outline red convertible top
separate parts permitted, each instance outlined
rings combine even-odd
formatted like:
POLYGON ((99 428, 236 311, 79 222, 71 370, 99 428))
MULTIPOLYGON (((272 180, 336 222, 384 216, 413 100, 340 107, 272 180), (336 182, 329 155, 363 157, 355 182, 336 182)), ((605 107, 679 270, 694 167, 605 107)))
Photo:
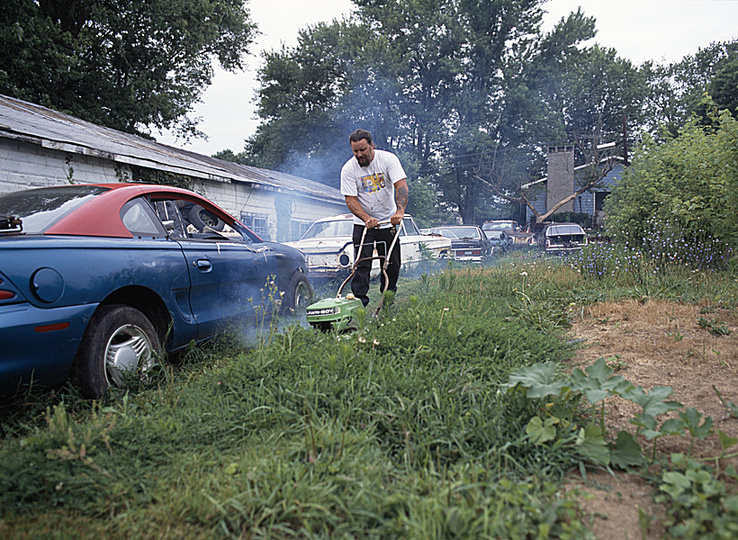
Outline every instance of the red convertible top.
POLYGON ((139 196, 147 195, 154 199, 158 196, 165 196, 175 194, 180 197, 206 207, 215 209, 217 214, 227 223, 232 224, 233 218, 220 208, 195 193, 185 189, 162 185, 123 183, 114 184, 87 184, 107 188, 105 192, 98 195, 61 219, 45 231, 45 235, 61 235, 132 238, 133 236, 123 223, 120 214, 120 210, 125 203, 139 196))

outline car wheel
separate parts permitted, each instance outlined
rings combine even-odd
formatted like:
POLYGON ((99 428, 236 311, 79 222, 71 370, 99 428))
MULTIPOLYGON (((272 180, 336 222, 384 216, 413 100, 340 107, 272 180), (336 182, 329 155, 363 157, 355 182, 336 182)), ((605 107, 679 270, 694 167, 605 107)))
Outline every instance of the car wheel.
POLYGON ((93 316, 84 334, 76 356, 76 367, 77 381, 84 397, 90 399, 99 399, 103 397, 109 386, 124 387, 132 378, 141 379, 157 363, 161 350, 159 338, 155 328, 144 314, 138 310, 129 306, 119 305, 102 306, 93 316))
POLYGON ((288 314, 303 314, 312 301, 312 290, 308 280, 304 274, 297 273, 290 279, 290 284, 285 293, 283 300, 283 313, 288 314))
POLYGON ((198 205, 194 205, 190 210, 188 214, 188 221, 201 232, 208 228, 218 232, 223 230, 225 226, 225 223, 215 215, 198 205))

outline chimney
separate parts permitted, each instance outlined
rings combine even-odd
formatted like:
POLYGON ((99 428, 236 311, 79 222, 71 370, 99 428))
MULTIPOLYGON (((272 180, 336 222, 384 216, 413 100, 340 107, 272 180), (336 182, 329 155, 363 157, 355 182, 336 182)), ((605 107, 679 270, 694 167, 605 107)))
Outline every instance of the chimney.
MULTIPOLYGON (((568 145, 564 146, 551 146, 548 148, 547 175, 547 199, 546 212, 562 199, 574 193, 575 184, 574 167, 574 147, 568 145)), ((572 200, 558 209, 556 213, 563 212, 573 212, 574 205, 572 200)))

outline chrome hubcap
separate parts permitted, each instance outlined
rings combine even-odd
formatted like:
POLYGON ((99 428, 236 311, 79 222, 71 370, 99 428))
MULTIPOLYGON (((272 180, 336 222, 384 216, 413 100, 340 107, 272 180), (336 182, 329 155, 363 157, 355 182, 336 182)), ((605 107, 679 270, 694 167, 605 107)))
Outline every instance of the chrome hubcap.
POLYGON ((130 377, 138 372, 145 373, 152 363, 152 346, 144 331, 134 325, 124 325, 114 332, 107 344, 105 352, 105 359, 106 375, 110 384, 117 386, 122 386, 126 378, 130 377))

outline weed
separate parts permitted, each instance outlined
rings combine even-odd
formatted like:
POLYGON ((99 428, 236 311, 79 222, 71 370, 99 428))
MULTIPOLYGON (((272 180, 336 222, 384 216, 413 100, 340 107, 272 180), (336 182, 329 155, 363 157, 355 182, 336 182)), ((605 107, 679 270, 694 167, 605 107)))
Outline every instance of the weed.
POLYGON ((704 317, 700 317, 697 321, 698 324, 701 328, 706 329, 712 334, 717 336, 721 336, 730 335, 731 331, 728 327, 726 323, 717 319, 713 318, 708 319, 704 317))

